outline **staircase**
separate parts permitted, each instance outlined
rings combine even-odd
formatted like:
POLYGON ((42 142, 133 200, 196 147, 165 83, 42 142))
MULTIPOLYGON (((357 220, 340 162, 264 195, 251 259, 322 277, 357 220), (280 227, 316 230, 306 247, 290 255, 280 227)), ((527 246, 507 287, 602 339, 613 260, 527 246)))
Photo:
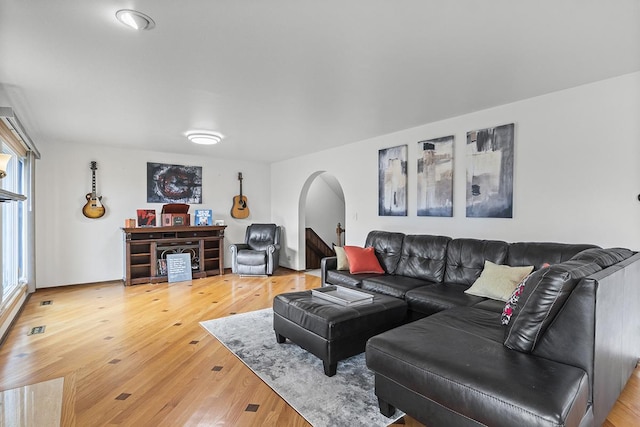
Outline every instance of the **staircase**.
POLYGON ((306 269, 316 269, 320 268, 321 259, 324 257, 328 257, 335 256, 335 252, 316 234, 314 230, 310 228, 305 228, 306 254, 306 269))

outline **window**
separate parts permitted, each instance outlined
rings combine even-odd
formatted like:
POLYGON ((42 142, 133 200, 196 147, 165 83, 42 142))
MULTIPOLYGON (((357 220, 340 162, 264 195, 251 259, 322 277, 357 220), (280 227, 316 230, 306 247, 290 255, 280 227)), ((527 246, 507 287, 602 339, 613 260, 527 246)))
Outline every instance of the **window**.
MULTIPOLYGON (((1 249, 2 281, 2 291, 0 295, 0 302, 5 301, 21 284, 26 283, 25 268, 26 257, 25 248, 26 237, 25 216, 25 202, 20 201, 2 203, 1 217, 2 221, 2 245, 1 249)), ((1 151, 12 156, 7 169, 7 176, 1 181, 2 189, 18 194, 24 194, 24 159, 20 157, 4 143, 1 151)))

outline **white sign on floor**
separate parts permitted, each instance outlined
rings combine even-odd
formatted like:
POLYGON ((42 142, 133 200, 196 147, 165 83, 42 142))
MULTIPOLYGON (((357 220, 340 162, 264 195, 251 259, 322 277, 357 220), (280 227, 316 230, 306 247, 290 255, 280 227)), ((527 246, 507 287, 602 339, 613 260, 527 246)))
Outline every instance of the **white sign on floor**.
POLYGON ((191 256, 187 253, 181 253, 179 254, 169 254, 166 256, 167 264, 167 274, 169 283, 174 282, 188 281, 192 279, 191 256))

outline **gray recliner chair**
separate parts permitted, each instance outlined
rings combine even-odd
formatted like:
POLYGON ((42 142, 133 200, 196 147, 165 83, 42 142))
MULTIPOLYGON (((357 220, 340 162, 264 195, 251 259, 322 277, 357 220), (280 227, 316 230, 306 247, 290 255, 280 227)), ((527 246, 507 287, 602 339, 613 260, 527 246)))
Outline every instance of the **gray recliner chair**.
POLYGON ((229 248, 231 252, 232 260, 232 272, 241 275, 272 275, 279 265, 280 240, 281 228, 275 224, 252 224, 247 227, 245 237, 245 243, 231 244, 229 248))

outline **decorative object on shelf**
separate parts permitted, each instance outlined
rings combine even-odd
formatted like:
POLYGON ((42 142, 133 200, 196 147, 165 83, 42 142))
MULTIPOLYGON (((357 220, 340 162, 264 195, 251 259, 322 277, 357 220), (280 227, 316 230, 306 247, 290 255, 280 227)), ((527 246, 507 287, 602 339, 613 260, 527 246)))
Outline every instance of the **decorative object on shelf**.
POLYGON ((178 226, 189 225, 189 215, 183 214, 161 214, 162 222, 162 226, 178 226))
POLYGON ((138 227, 152 227, 156 226, 156 213, 154 209, 137 209, 137 223, 138 227))
POLYGON ((198 166, 186 166, 155 163, 147 162, 147 203, 189 203, 198 204, 202 203, 202 167, 198 166))
POLYGON ((211 209, 196 209, 194 217, 194 225, 199 226, 209 226, 213 225, 213 216, 212 218, 213 213, 211 209))
POLYGON ((379 161, 378 165, 379 173, 379 216, 407 216, 407 159, 408 145, 402 145, 385 149, 379 150, 379 161))
POLYGON ((0 153, 0 179, 4 178, 7 174, 6 172, 8 167, 8 163, 11 159, 11 155, 9 154, 4 153, 0 153))
POLYGON ((453 149, 454 135, 418 142, 417 177, 417 216, 453 217, 453 149))
POLYGON ((234 196, 233 201, 233 205, 231 211, 231 217, 239 219, 244 219, 248 217, 250 213, 249 209, 247 205, 247 198, 243 195, 242 190, 242 184, 243 178, 241 172, 238 173, 239 186, 240 188, 239 195, 234 196))
POLYGON ((171 204, 167 204, 163 205, 161 212, 162 226, 179 226, 190 225, 190 215, 188 214, 189 206, 188 204, 176 203, 171 204))
POLYGON ((90 166, 92 173, 92 189, 91 193, 86 194, 87 203, 83 207, 82 211, 85 217, 95 219, 102 217, 105 213, 105 208, 101 201, 103 196, 97 196, 96 191, 96 181, 95 172, 97 168, 97 161, 91 161, 90 166))
POLYGON ((514 162, 514 123, 505 125, 467 132, 467 172, 466 217, 513 218, 513 184, 514 162))
POLYGON ((136 218, 127 218, 129 219, 125 219, 125 228, 132 228, 136 227, 136 218))
POLYGON ((166 258, 162 258, 157 260, 157 274, 160 276, 166 276, 167 274, 167 262, 166 258))

